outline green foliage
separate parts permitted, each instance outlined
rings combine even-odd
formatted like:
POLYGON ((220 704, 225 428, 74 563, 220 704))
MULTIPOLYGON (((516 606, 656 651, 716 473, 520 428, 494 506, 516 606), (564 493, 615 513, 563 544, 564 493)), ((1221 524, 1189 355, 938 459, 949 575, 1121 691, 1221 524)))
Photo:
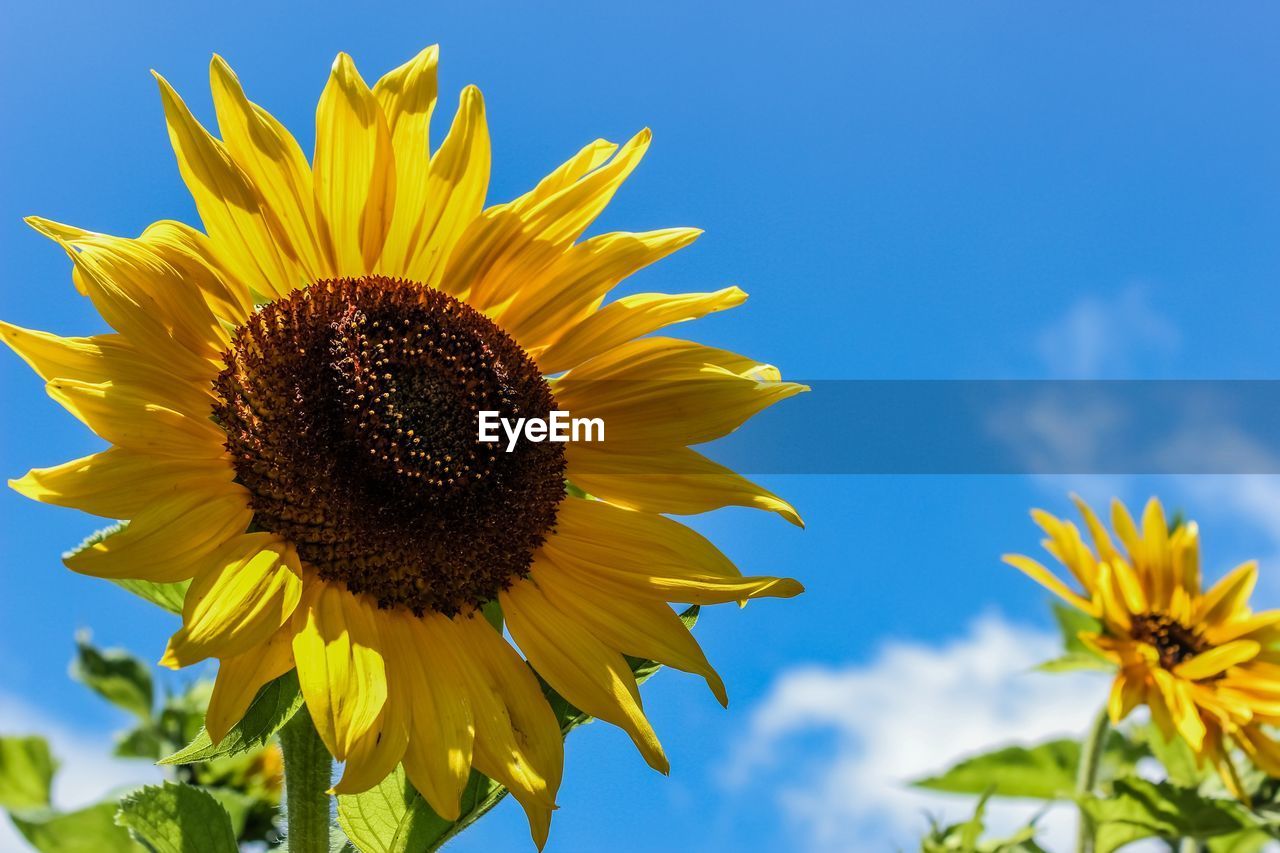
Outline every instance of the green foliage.
POLYGON ((1258 828, 1258 824, 1240 804, 1228 799, 1213 799, 1203 796, 1197 789, 1181 787, 1168 782, 1156 783, 1134 777, 1115 780, 1110 796, 1084 798, 1081 803, 1097 827, 1095 853, 1108 853, 1139 839, 1155 837, 1171 841, 1186 838, 1201 840, 1232 835, 1258 828))
MULTIPOLYGON (((168 611, 176 614, 181 613, 184 597, 190 582, 160 583, 151 581, 132 579, 117 579, 112 582, 132 593, 168 611)), ((101 542, 125 529, 128 525, 128 521, 120 521, 96 531, 64 556, 70 556, 101 542)))
POLYGON ((49 805, 52 780, 58 764, 52 756, 47 743, 43 738, 32 736, 28 737, 0 737, 0 807, 11 810, 41 809, 49 805))
POLYGON ((216 747, 203 727, 189 744, 177 752, 160 760, 161 765, 181 765, 238 755, 265 747, 276 732, 288 722, 303 704, 296 672, 291 671, 261 687, 239 724, 238 722, 216 747))
POLYGON ((1080 633, 1098 633, 1101 629, 1101 623, 1095 618, 1073 607, 1055 602, 1052 607, 1063 641, 1064 651, 1062 655, 1035 667, 1038 671, 1054 673, 1082 670, 1112 670, 1115 666, 1080 640, 1080 633))
MULTIPOLYGON (((402 768, 397 768, 394 773, 373 789, 359 794, 338 796, 338 823, 360 853, 405 853, 436 849, 488 812, 508 794, 507 789, 473 769, 462 797, 460 818, 456 821, 447 821, 437 815, 407 781, 402 768)), ((539 678, 542 689, 560 724, 562 735, 589 721, 592 717, 577 709, 539 678)), ((662 667, 655 661, 627 658, 637 682, 644 682, 662 667)), ((681 614, 682 621, 690 630, 696 623, 700 609, 693 605, 681 614)))
MULTIPOLYGON (((1061 738, 1030 747, 1009 746, 963 760, 940 775, 925 778, 911 783, 917 787, 948 792, 1050 800, 1072 798, 1081 751, 1080 742, 1061 738)), ((1110 732, 1102 761, 1112 775, 1130 771, 1145 752, 1118 733, 1110 732)))
POLYGON ((61 813, 51 810, 38 813, 11 813, 11 820, 21 835, 40 853, 148 853, 147 848, 133 840, 126 829, 115 824, 115 815, 118 807, 114 801, 105 801, 73 812, 61 813))
MULTIPOLYGON (((0 806, 8 810, 15 826, 40 853, 118 853, 165 849, 164 836, 149 837, 139 825, 131 828, 147 841, 140 843, 114 822, 118 806, 114 798, 74 812, 61 812, 51 806, 49 793, 57 763, 41 738, 0 737, 0 806)), ((201 731, 212 683, 198 679, 181 692, 166 695, 156 708, 150 670, 138 659, 121 650, 97 650, 84 635, 77 638, 77 654, 71 666, 72 676, 112 704, 131 713, 137 726, 117 737, 115 755, 154 762, 191 742, 201 731)), ((256 740, 247 736, 236 751, 222 751, 169 771, 176 781, 214 803, 229 828, 232 847, 215 849, 236 849, 236 842, 273 844, 280 839, 275 825, 279 800, 279 752, 266 735, 256 740)), ((187 815, 189 794, 149 794, 133 805, 142 810, 136 820, 145 821, 167 802, 187 815)), ((209 805, 202 800, 191 802, 207 812, 209 805)), ((185 842, 181 849, 203 850, 185 842)))
POLYGON ((190 581, 183 581, 171 583, 160 583, 143 580, 115 580, 114 583, 128 591, 174 614, 178 614, 182 612, 183 603, 190 581))
POLYGON ((73 660, 70 671, 72 678, 84 684, 112 704, 133 714, 143 721, 150 719, 153 700, 153 686, 151 674, 146 664, 136 657, 120 649, 99 650, 90 643, 87 631, 77 635, 77 657, 73 660))
POLYGON ((985 828, 984 819, 986 805, 991 794, 986 792, 979 800, 972 816, 968 821, 950 825, 941 825, 935 822, 921 844, 921 853, 1044 853, 1043 849, 1034 840, 1035 830, 1034 821, 1010 837, 995 840, 982 838, 985 828))
POLYGON ((116 818, 118 824, 125 827, 157 853, 237 853, 238 849, 230 818, 221 804, 207 792, 189 785, 166 783, 162 786, 147 786, 122 799, 116 818))

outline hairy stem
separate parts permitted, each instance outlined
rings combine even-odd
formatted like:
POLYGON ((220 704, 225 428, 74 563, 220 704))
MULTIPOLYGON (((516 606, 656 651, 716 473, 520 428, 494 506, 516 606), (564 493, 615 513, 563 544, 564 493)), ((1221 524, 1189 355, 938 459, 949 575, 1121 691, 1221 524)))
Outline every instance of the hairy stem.
POLYGON ((285 813, 287 824, 287 845, 290 853, 329 853, 330 813, 331 801, 327 792, 331 785, 332 759, 316 731, 308 710, 304 705, 280 731, 279 736, 284 759, 285 813))
MULTIPOLYGON (((1098 773, 1105 744, 1110 727, 1108 712, 1105 706, 1097 715, 1082 745, 1076 783, 1076 795, 1083 797, 1093 793, 1097 783, 1098 773)), ((1076 849, 1077 853, 1094 853, 1095 829, 1092 819, 1081 804, 1076 849)))

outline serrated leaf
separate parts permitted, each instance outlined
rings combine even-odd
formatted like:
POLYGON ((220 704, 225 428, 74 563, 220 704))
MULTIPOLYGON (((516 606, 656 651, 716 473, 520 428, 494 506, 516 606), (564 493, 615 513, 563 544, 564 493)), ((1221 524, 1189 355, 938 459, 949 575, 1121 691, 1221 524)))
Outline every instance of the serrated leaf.
POLYGON ((121 802, 116 818, 118 824, 127 828, 157 853, 238 853, 235 834, 229 816, 221 804, 206 791, 189 785, 166 783, 161 786, 147 786, 125 797, 121 802))
POLYGON ((1137 777, 1115 780, 1111 795, 1105 798, 1089 797, 1081 800, 1081 804, 1097 826, 1095 853, 1110 853, 1124 845, 1143 838, 1155 837, 1172 841, 1183 838, 1207 839, 1232 834, 1256 827, 1245 810, 1236 801, 1207 798, 1194 789, 1181 787, 1168 782, 1154 783, 1137 777))
POLYGON ((174 614, 181 614, 184 600, 191 581, 183 581, 168 583, 160 583, 152 581, 132 579, 128 580, 121 579, 112 581, 122 588, 174 614))
MULTIPOLYGON (((437 848, 497 805, 509 793, 504 787, 476 771, 472 771, 461 799, 459 820, 450 822, 439 817, 408 782, 400 766, 393 773, 372 789, 359 794, 337 796, 338 823, 359 853, 406 853, 437 848)), ((590 720, 590 716, 575 708, 539 678, 544 693, 560 724, 562 735, 590 720)), ((657 662, 627 657, 638 683, 648 679, 662 667, 657 662)), ((690 630, 696 623, 700 609, 695 604, 679 615, 690 630)))
POLYGON ((52 779, 57 767, 57 762, 53 757, 46 741, 39 736, 19 737, 0 737, 0 807, 12 810, 37 809, 49 806, 52 779))
MULTIPOLYGON (((151 581, 134 579, 113 579, 112 582, 130 592, 175 614, 181 614, 183 599, 191 581, 183 581, 172 583, 159 583, 151 581)), ((94 532, 78 545, 65 554, 63 558, 72 556, 124 530, 127 526, 128 521, 120 521, 94 532)))
MULTIPOLYGON (((978 794, 990 792, 997 796, 1027 798, 1044 800, 1069 799, 1074 796, 1077 768, 1081 750, 1079 742, 1071 739, 1058 739, 1032 746, 1009 746, 963 760, 942 774, 911 782, 916 787, 953 793, 978 794)), ((1108 736, 1103 758, 1109 776, 1129 772, 1144 752, 1130 743, 1119 732, 1111 731, 1108 736)))
POLYGON ((128 831, 114 823, 118 805, 108 800, 67 814, 54 811, 11 813, 10 818, 18 832, 40 853, 148 853, 146 848, 132 839, 128 831))
POLYGON ((90 643, 87 632, 77 635, 77 656, 71 666, 70 673, 72 678, 84 684, 111 703, 133 714, 144 722, 151 719, 153 696, 153 683, 149 667, 141 660, 121 649, 99 650, 90 643))
POLYGON ((288 722, 303 704, 296 671, 290 671, 262 687, 241 719, 218 745, 214 745, 206 730, 202 728, 189 745, 160 761, 162 765, 190 764, 239 754, 263 748, 283 725, 288 722))

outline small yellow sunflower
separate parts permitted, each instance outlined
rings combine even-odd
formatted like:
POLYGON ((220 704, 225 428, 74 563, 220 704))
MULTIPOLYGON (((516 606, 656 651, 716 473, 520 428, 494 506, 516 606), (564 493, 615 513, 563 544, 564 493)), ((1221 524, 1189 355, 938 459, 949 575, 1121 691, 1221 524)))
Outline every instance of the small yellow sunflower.
POLYGON ((1112 501, 1112 525, 1120 548, 1087 504, 1075 496, 1093 547, 1085 542, 1075 524, 1036 509, 1031 515, 1048 536, 1043 546, 1068 569, 1083 591, 1078 592, 1037 561, 1022 555, 1006 555, 1003 559, 1102 624, 1100 633, 1083 633, 1080 639, 1118 667, 1108 702, 1109 718, 1117 724, 1136 707, 1145 704, 1166 740, 1181 736, 1201 763, 1211 762, 1237 796, 1242 792, 1228 753, 1234 743, 1264 772, 1280 777, 1280 746, 1263 729, 1280 723, 1280 610, 1253 613, 1248 604, 1257 579, 1257 563, 1252 561, 1236 567, 1207 591, 1202 590, 1197 523, 1179 523, 1171 532, 1160 502, 1152 497, 1145 508, 1140 529, 1121 501, 1112 501))
POLYGON ((306 704, 324 744, 345 767, 337 792, 367 790, 399 765, 437 813, 452 820, 472 766, 509 788, 526 810, 536 842, 545 842, 562 770, 562 737, 533 671, 583 711, 624 728, 653 768, 669 767, 623 654, 649 658, 703 676, 722 703, 724 686, 668 602, 708 604, 801 593, 796 580, 745 576, 705 538, 664 515, 697 513, 729 505, 759 507, 800 524, 790 504, 688 448, 725 435, 762 409, 804 390, 765 364, 725 351, 648 333, 742 303, 738 288, 695 294, 642 293, 601 305, 620 280, 695 240, 699 231, 684 228, 580 238, 641 159, 651 138, 645 130, 622 146, 593 141, 514 202, 484 207, 490 164, 483 100, 477 88, 465 88, 448 134, 432 153, 427 136, 437 90, 434 46, 368 87, 347 55, 338 55, 318 106, 313 160, 272 115, 248 100, 228 64, 214 56, 210 80, 221 139, 211 136, 158 74, 168 132, 205 231, 162 220, 130 240, 34 218, 29 222, 68 251, 76 284, 116 333, 66 338, 3 324, 3 338, 46 381, 49 394, 112 446, 98 454, 29 473, 11 486, 33 499, 131 521, 123 530, 65 560, 72 570, 101 578, 191 581, 181 619, 161 663, 177 668, 215 657, 221 662, 206 725, 216 742, 236 723, 261 685, 296 667, 306 704), (546 418, 555 409, 605 422, 606 443, 523 442, 513 451, 476 441, 478 411, 546 418), (494 600, 531 667, 477 611, 494 600))

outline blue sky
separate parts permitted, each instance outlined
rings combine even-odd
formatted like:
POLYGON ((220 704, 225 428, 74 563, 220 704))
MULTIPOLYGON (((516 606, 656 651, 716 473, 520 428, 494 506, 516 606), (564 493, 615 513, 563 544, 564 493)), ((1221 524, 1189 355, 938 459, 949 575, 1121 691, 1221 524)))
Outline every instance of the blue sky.
MULTIPOLYGON (((0 66, 9 82, 0 98, 0 254, 7 269, 0 318, 71 335, 104 328, 74 291, 63 254, 20 222, 32 212, 109 233, 132 234, 161 217, 198 222, 172 160, 150 67, 162 71, 200 116, 211 118, 206 65, 215 50, 235 67, 251 97, 277 114, 309 148, 316 100, 336 51, 349 51, 370 80, 432 42, 442 44, 440 119, 451 115, 461 86, 475 82, 485 91, 495 156, 490 202, 517 195, 584 143, 654 128, 653 150, 597 225, 600 230, 696 225, 708 231, 697 245, 627 284, 628 289, 709 290, 737 283, 752 295, 745 307, 701 321, 691 336, 770 360, 794 378, 1274 377, 1280 312, 1280 106, 1274 11, 1263 5, 998 3, 600 4, 283 4, 224 2, 216 7, 130 3, 10 4, 0 36, 0 66)), ((748 573, 794 574, 809 586, 802 599, 708 612, 697 632, 730 686, 731 710, 722 712, 695 678, 665 672, 645 688, 646 706, 673 760, 670 780, 649 772, 620 733, 596 724, 574 734, 550 849, 856 850, 908 843, 922 806, 892 783, 994 736, 1028 737, 1084 723, 1093 700, 1072 685, 1045 686, 1018 675, 1049 625, 1042 594, 997 562, 1002 551, 1037 547, 1025 510, 1034 503, 1064 510, 1066 489, 1139 498, 1156 489, 1203 522, 1207 566, 1222 570, 1248 555, 1280 556, 1280 482, 1259 478, 1045 480, 1032 478, 773 476, 766 484, 793 500, 810 526, 801 532, 772 517, 731 510, 697 520, 748 573), (891 725, 928 706, 962 708, 970 726, 948 738, 891 725)), ((174 621, 110 586, 63 570, 57 555, 96 527, 93 518, 28 502, 7 490, 0 497, 7 568, 0 574, 0 729, 43 729, 74 745, 125 723, 64 677, 76 628, 91 627, 97 639, 157 659, 174 621)), ((13 356, 0 359, 9 415, 0 420, 0 473, 9 476, 96 450, 97 441, 43 395, 37 379, 13 356)), ((518 810, 507 804, 456 845, 456 850, 523 849, 527 833, 518 810)), ((79 759, 104 790, 119 766, 79 759)), ((1280 583, 1264 561, 1263 598, 1280 599, 1280 583)), ((94 786, 82 781, 67 797, 89 797, 94 786)))

